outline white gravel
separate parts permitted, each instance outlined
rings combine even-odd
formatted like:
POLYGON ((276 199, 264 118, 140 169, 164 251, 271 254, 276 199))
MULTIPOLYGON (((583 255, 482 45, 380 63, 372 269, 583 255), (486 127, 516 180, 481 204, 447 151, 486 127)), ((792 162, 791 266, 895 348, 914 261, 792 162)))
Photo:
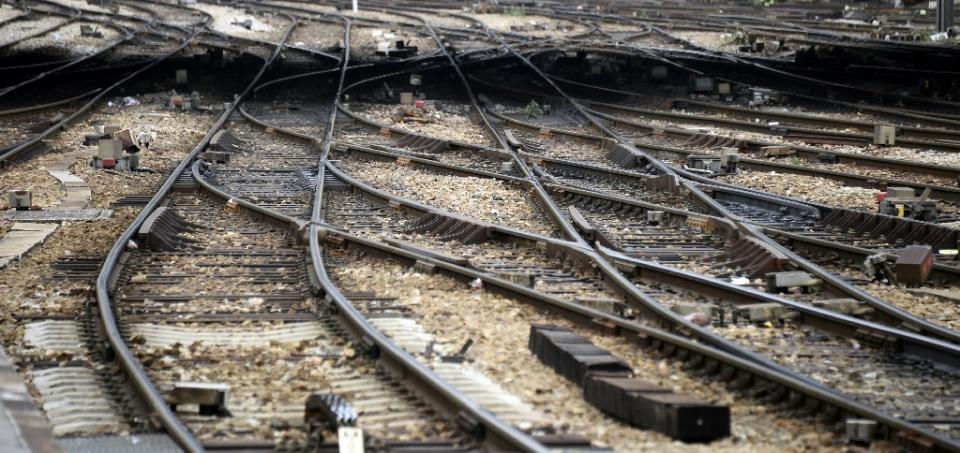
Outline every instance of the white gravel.
POLYGON ((307 21, 302 23, 292 33, 288 42, 291 46, 305 48, 310 50, 321 51, 325 51, 331 49, 344 39, 344 29, 342 24, 326 22, 307 21))
POLYGON ((879 191, 872 189, 845 186, 842 182, 809 176, 768 172, 744 171, 737 175, 722 177, 722 181, 778 194, 833 206, 838 206, 848 208, 861 208, 871 211, 876 211, 877 207, 875 196, 879 191))
POLYGON ((493 141, 488 138, 482 127, 471 122, 467 116, 465 106, 459 104, 437 101, 435 109, 428 110, 423 116, 426 122, 417 122, 397 121, 401 106, 397 104, 382 104, 352 103, 347 107, 353 112, 366 117, 373 121, 381 124, 440 139, 483 146, 494 146, 493 141))
POLYGON ((469 338, 475 340, 466 357, 470 364, 557 422, 559 430, 587 436, 599 446, 624 451, 712 452, 725 451, 829 451, 833 437, 827 429, 771 413, 764 407, 736 397, 718 384, 708 384, 683 372, 676 364, 656 359, 628 344, 621 338, 601 336, 524 304, 480 289, 473 289, 448 277, 419 274, 389 261, 367 259, 363 265, 328 268, 340 286, 353 290, 375 291, 380 297, 397 297, 399 303, 412 311, 420 323, 443 345, 455 350, 469 338), (663 435, 630 427, 584 402, 579 389, 534 358, 527 347, 529 328, 532 323, 560 325, 574 329, 595 343, 627 361, 639 377, 680 393, 692 394, 707 400, 731 405, 733 436, 707 445, 677 443, 663 435))
POLYGON ((556 229, 532 202, 533 195, 504 181, 491 178, 446 175, 385 162, 371 161, 342 160, 335 163, 352 176, 390 193, 488 222, 501 224, 527 231, 550 236, 556 235, 556 229))
POLYGON ((480 20, 489 28, 497 32, 522 34, 540 38, 564 38, 573 35, 586 33, 590 30, 582 25, 569 21, 534 15, 512 16, 497 14, 482 14, 467 13, 463 15, 480 20), (518 32, 511 31, 512 26, 526 27, 526 31, 518 32), (557 29, 557 26, 572 27, 572 31, 562 31, 557 29), (547 29, 542 31, 534 28, 540 25, 545 25, 547 29))
POLYGON ((231 7, 200 3, 195 3, 191 7, 205 12, 213 16, 212 28, 227 35, 272 42, 278 42, 282 37, 286 27, 285 20, 278 17, 255 16, 247 13, 240 9, 231 7), (234 24, 236 22, 242 22, 250 19, 251 25, 250 29, 234 24))
POLYGON ((17 20, 0 26, 0 45, 11 43, 42 30, 44 30, 56 25, 65 23, 67 21, 60 17, 46 16, 38 19, 22 20, 17 20))
POLYGON ((6 4, 2 4, 0 7, 0 21, 6 20, 21 14, 23 13, 23 11, 6 4))
POLYGON ((292 7, 300 9, 314 11, 318 13, 336 13, 337 9, 333 6, 313 3, 296 2, 282 1, 274 1, 270 0, 263 3, 274 5, 292 7))
POLYGON ((116 30, 93 23, 73 23, 41 36, 24 41, 12 47, 11 52, 20 52, 36 50, 45 48, 53 49, 59 53, 81 56, 93 54, 112 41, 116 40, 120 35, 116 30), (100 38, 88 37, 81 36, 81 25, 90 25, 104 35, 100 38))

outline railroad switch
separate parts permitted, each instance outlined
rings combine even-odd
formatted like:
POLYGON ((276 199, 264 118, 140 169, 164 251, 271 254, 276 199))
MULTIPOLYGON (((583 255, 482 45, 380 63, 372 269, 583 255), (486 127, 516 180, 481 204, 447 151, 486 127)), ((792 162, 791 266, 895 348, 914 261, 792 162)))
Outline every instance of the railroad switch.
POLYGON ((878 213, 897 217, 917 219, 927 221, 935 220, 939 215, 939 211, 936 200, 929 200, 931 190, 928 186, 920 196, 916 196, 913 188, 907 187, 888 187, 886 191, 880 196, 880 200, 878 204, 878 213))
POLYGON ((808 292, 812 289, 821 285, 822 281, 803 271, 789 271, 785 272, 775 272, 766 274, 767 291, 771 293, 776 293, 782 291, 787 291, 792 288, 798 288, 804 292, 808 292))
POLYGON ((175 411, 185 405, 197 405, 199 415, 215 415, 224 416, 228 415, 227 402, 229 396, 230 386, 226 384, 194 382, 180 382, 175 384, 173 389, 165 395, 165 401, 170 405, 171 409, 175 411))

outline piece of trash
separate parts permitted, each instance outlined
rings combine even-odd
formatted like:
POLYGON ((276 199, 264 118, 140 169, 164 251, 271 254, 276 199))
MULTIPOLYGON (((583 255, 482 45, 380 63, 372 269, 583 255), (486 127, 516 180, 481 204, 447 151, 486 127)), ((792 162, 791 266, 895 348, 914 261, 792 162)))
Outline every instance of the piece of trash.
POLYGON ((108 101, 107 106, 110 107, 114 107, 115 105, 112 101, 108 101))
POLYGON ((730 279, 731 284, 738 285, 748 285, 750 282, 749 278, 741 276, 737 277, 731 277, 731 281, 730 279))
POLYGON ((127 248, 133 250, 138 249, 138 244, 131 239, 132 240, 128 240, 127 244, 127 248))
POLYGON ((133 105, 138 105, 141 103, 136 99, 132 97, 128 96, 123 98, 123 105, 126 107, 135 106, 133 105))
POLYGON ((470 287, 475 289, 479 289, 483 287, 483 282, 480 278, 474 279, 476 280, 471 281, 469 285, 470 287))

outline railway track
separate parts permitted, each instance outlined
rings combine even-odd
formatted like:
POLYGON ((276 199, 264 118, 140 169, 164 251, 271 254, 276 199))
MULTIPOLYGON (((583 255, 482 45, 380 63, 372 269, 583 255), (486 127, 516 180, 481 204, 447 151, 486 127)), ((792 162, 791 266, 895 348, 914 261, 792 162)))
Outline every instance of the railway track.
MULTIPOLYGON (((347 332, 356 328, 342 307, 328 306, 313 294, 308 246, 294 244, 306 223, 293 217, 309 216, 311 201, 305 190, 311 181, 286 184, 286 172, 315 173, 322 149, 316 140, 298 148, 284 138, 272 137, 257 125, 224 124, 228 110, 191 157, 207 147, 206 156, 218 150, 230 154, 230 162, 204 164, 196 160, 188 171, 208 197, 170 192, 179 178, 171 178, 118 244, 124 244, 139 230, 142 247, 125 255, 122 267, 113 268, 114 259, 108 259, 99 284, 100 296, 115 303, 118 326, 111 343, 122 352, 128 343, 141 364, 125 362, 130 376, 141 385, 140 395, 163 413, 168 432, 186 449, 200 449, 200 445, 178 424, 183 423, 211 445, 280 446, 317 442, 316 433, 304 427, 304 398, 313 390, 336 394, 354 405, 367 435, 390 448, 466 448, 485 437, 495 444, 537 450, 536 443, 499 426, 465 402, 464 397, 407 356, 364 322, 357 342, 346 343, 347 332), (202 406, 196 415, 173 415, 151 387, 154 380, 163 390, 184 380, 184 366, 196 370, 198 379, 205 382, 212 377, 196 368, 209 360, 218 360, 236 371, 254 366, 264 369, 264 381, 276 386, 271 394, 271 412, 264 411, 262 385, 231 372, 219 374, 236 392, 236 414, 258 413, 274 423, 268 426, 255 420, 223 417, 231 409, 202 406), (275 344, 289 341, 292 347, 283 362, 302 372, 276 375, 275 360, 263 360, 247 355, 252 348, 262 347, 262 354, 275 354, 275 344), (178 357, 184 362, 173 363, 163 359, 175 342, 203 340, 205 353, 178 357), (214 326, 232 335, 241 331, 264 340, 236 343, 203 333, 214 326), (252 213, 257 220, 237 221, 238 214, 223 211, 224 201, 228 209, 252 213), (282 202, 262 197, 278 187, 287 195, 282 202), (406 377, 403 385, 385 369, 402 369, 406 377), (192 282, 208 289, 184 294, 181 289, 192 282), (469 418, 470 423, 455 423, 448 413, 469 418), (176 326, 155 322, 161 312, 176 326), (436 401, 441 401, 450 412, 436 412, 436 401), (278 420, 284 420, 286 434, 276 431, 278 420), (114 275, 112 289, 107 292, 107 275, 114 275), (304 162, 292 169, 289 157, 304 162), (207 269, 205 275, 181 269, 207 269), (212 286, 236 293, 218 294, 212 286), (156 208, 162 196, 168 200, 163 207, 156 208), (139 371, 146 364, 150 377, 139 371), (433 395, 425 400, 422 391, 433 395), (371 346, 380 353, 371 355, 371 346), (318 372, 326 376, 318 382, 318 372)), ((192 412, 194 404, 184 401, 182 405, 192 412)), ((119 256, 122 245, 112 251, 119 256)))
MULTIPOLYGON (((733 257, 736 253, 743 253, 749 242, 727 243, 736 242, 733 225, 717 226, 714 219, 703 213, 684 213, 677 228, 676 221, 658 220, 639 222, 633 219, 627 224, 617 220, 616 213, 623 209, 634 209, 636 214, 643 215, 644 210, 654 211, 665 208, 683 209, 682 197, 671 193, 664 199, 675 202, 671 207, 649 203, 650 196, 643 190, 625 190, 617 188, 630 187, 625 181, 638 181, 632 187, 647 183, 642 175, 626 173, 618 175, 611 170, 596 169, 589 178, 583 176, 589 174, 572 162, 552 161, 546 164, 541 161, 551 179, 556 181, 555 173, 563 181, 587 190, 578 194, 560 195, 580 203, 565 204, 566 200, 559 202, 562 208, 573 206, 576 211, 571 217, 582 218, 583 230, 590 230, 596 239, 619 244, 622 249, 629 249, 641 256, 652 258, 674 259, 675 263, 689 266, 706 264, 704 260, 717 262, 714 274, 721 277, 757 277, 778 268, 777 260, 761 252, 762 248, 754 249, 758 254, 750 259, 740 260, 733 257), (637 200, 639 196, 647 199, 648 203, 635 203, 635 207, 621 205, 620 200, 637 200), (616 196, 596 197, 583 196, 591 192, 607 192, 616 196), (723 267, 724 259, 743 266, 723 267), (715 228, 722 232, 710 234, 715 228), (603 216, 608 211, 614 216, 603 216), (685 217, 691 219, 684 224, 685 217)), ((407 167, 414 167, 406 172, 421 172, 420 168, 436 165, 434 160, 417 157, 406 157, 401 153, 389 153, 354 147, 348 149, 362 164, 350 163, 346 155, 334 153, 337 162, 349 172, 374 169, 373 174, 390 175, 407 167), (393 163, 374 164, 368 159, 375 158, 393 163)), ((390 183, 395 177, 386 176, 366 181, 395 194, 403 195, 410 192, 390 183)), ((820 295, 807 298, 832 300, 841 296, 824 287, 820 295)), ((766 285, 761 281, 752 284, 761 289, 766 285)), ((558 193, 570 186, 557 185, 558 193)), ((846 308, 847 312, 862 310, 858 308, 846 308)), ((686 205, 700 205, 688 199, 686 205)), ((662 194, 669 191, 650 191, 662 194)), ((455 167, 446 171, 458 171, 455 167)), ((541 149, 549 148, 540 144, 541 149)))
MULTIPOLYGON (((180 36, 178 45, 171 51, 151 61, 139 68, 130 70, 110 85, 93 86, 93 92, 82 85, 80 92, 70 93, 65 97, 53 100, 47 104, 30 108, 13 108, 4 112, 3 119, 13 141, 5 143, 0 158, 0 163, 6 166, 27 161, 31 158, 46 151, 42 141, 69 125, 77 121, 116 89, 122 86, 186 48, 198 32, 180 36), (74 109, 73 103, 80 105, 74 109)), ((40 86, 30 86, 31 90, 41 90, 40 86)), ((13 90, 8 90, 3 93, 8 94, 13 90)), ((17 93, 27 95, 30 93, 17 93)))
MULTIPOLYGON (((359 212, 364 212, 371 216, 375 217, 381 215, 383 211, 367 206, 356 206, 357 200, 352 200, 338 205, 334 213, 340 213, 344 206, 349 207, 356 207, 359 212)), ((471 228, 466 228, 462 225, 458 226, 457 222, 452 221, 447 223, 451 228, 450 233, 455 234, 459 232, 470 232, 471 228)), ((371 228, 376 230, 384 226, 376 222, 372 222, 368 220, 361 220, 358 222, 366 228, 371 228)), ((400 165, 410 165, 406 163, 407 159, 400 158, 400 165)), ((348 219, 352 218, 351 214, 347 214, 343 217, 348 219)), ((430 222, 443 226, 444 222, 430 222)), ((441 230, 440 235, 443 236, 447 230, 441 230)), ((906 369, 906 365, 901 365, 901 369, 906 369)), ((470 237, 478 233, 471 233, 470 237)), ((422 162, 418 161, 418 165, 422 162)), ((378 196, 382 196, 381 192, 378 196)))
MULTIPOLYGON (((617 157, 616 149, 604 151, 596 144, 578 143, 584 139, 579 135, 565 135, 560 129, 550 129, 551 135, 525 133, 511 128, 513 137, 518 137, 522 144, 521 153, 540 167, 544 177, 555 183, 559 193, 571 188, 564 197, 580 198, 576 209, 601 212, 631 209, 642 216, 641 210, 660 211, 674 209, 687 211, 683 218, 716 214, 681 187, 671 187, 669 181, 659 180, 653 175, 621 168, 605 156, 617 157), (587 164, 546 156, 542 152, 558 142, 564 143, 552 149, 582 149, 580 156, 592 154, 602 156, 600 161, 587 164), (625 207, 621 201, 636 202, 625 207)), ((797 251, 837 272, 852 267, 861 268, 864 261, 871 253, 852 255, 842 250, 853 245, 861 250, 872 249, 873 253, 897 253, 903 244, 897 245, 888 239, 879 238, 868 227, 853 233, 836 222, 845 215, 842 210, 820 216, 808 209, 802 209, 802 204, 774 203, 765 207, 749 201, 750 195, 721 188, 712 189, 705 186, 706 190, 724 206, 758 225, 763 225, 772 235, 799 239, 785 242, 791 250, 797 251)), ((624 249, 642 246, 645 238, 652 241, 660 239, 657 234, 646 233, 661 221, 634 222, 630 227, 621 227, 616 223, 609 225, 609 216, 601 215, 598 219, 587 224, 587 228, 596 229, 595 236, 606 241, 619 241, 624 249), (631 237, 630 231, 637 231, 637 237, 631 237)), ((667 225, 663 237, 675 237, 678 242, 667 242, 661 247, 667 255, 677 254, 676 248, 689 241, 691 250, 687 259, 695 262, 706 257, 733 259, 718 246, 734 227, 726 226, 727 234, 711 235, 700 241, 689 238, 690 230, 667 225)), ((743 263, 749 272, 765 273, 771 268, 757 266, 765 260, 777 261, 773 256, 762 253, 743 263)), ((947 267, 952 263, 947 256, 942 256, 944 273, 938 277, 940 283, 930 283, 937 288, 949 290, 953 277, 947 267)), ((871 281, 875 276, 844 271, 843 275, 860 285, 878 291, 871 281)), ((718 274, 728 278, 741 275, 721 266, 718 274)), ((902 302, 912 309, 920 308, 921 304, 916 299, 908 298, 902 302)), ((950 302, 935 302, 950 313, 950 302)), ((510 125, 523 127, 523 123, 514 122, 510 125)), ((826 290, 840 298, 848 297, 826 290)), ((949 315, 945 320, 948 324, 952 322, 949 315)))
MULTIPOLYGON (((949 253, 938 253, 931 277, 921 288, 886 287, 898 279, 892 264, 906 246, 920 242, 941 251, 957 247, 959 234, 942 225, 853 211, 737 186, 684 167, 688 157, 731 144, 749 150, 772 145, 757 138, 738 143, 673 126, 700 121, 733 135, 751 129, 750 112, 702 102, 682 106, 718 116, 690 115, 639 96, 618 104, 585 101, 584 90, 609 95, 614 90, 548 76, 533 63, 553 43, 606 39, 673 48, 645 54, 712 68, 707 55, 674 50, 685 44, 661 31, 666 21, 615 21, 601 13, 528 11, 568 36, 520 30, 509 22, 410 5, 340 16, 332 8, 277 1, 246 5, 263 18, 280 13, 291 23, 279 39, 236 37, 202 26, 165 35, 201 45, 261 56, 262 69, 150 199, 105 257, 64 258, 56 263, 60 278, 90 279, 97 273, 98 321, 91 304, 81 322, 33 318, 27 339, 51 351, 67 342, 82 343, 65 367, 37 358, 30 377, 39 389, 54 394, 62 382, 77 382, 87 411, 47 409, 49 414, 88 432, 160 432, 184 449, 334 449, 338 427, 357 424, 372 446, 400 451, 496 449, 530 451, 670 446, 670 440, 602 415, 584 390, 541 363, 528 363, 536 329, 566 329, 622 359, 626 374, 730 410, 735 440, 715 441, 714 448, 772 447, 792 436, 800 448, 817 449, 857 440, 877 448, 960 451, 956 374, 960 363, 958 323, 949 294, 959 274, 949 253), (411 39, 421 50, 408 58, 383 57, 367 47, 365 33, 388 28, 411 39), (103 343, 123 373, 112 373, 93 357, 103 343), (862 436, 840 440, 843 428, 866 427, 862 436), (514 84, 486 77, 509 70, 514 84), (332 19, 343 23, 336 33, 325 33, 332 19), (547 111, 530 115, 531 98, 547 111)), ((759 157, 741 159, 743 169, 806 172, 869 187, 897 184, 933 188, 947 200, 954 167, 901 162, 895 171, 876 169, 894 159, 840 152, 840 164, 813 168, 825 148, 791 143, 800 157, 789 165, 759 157)), ((16 135, 3 157, 26 160, 28 143, 39 143, 104 99, 106 91, 87 91, 48 106, 6 111, 16 135), (24 118, 48 128, 20 129, 24 118)), ((866 123, 834 122, 808 116, 767 112, 756 114, 819 140, 863 141, 866 123)), ((952 135, 928 125, 945 122, 947 103, 904 97, 913 108, 937 106, 929 121, 905 128, 907 145, 953 148, 952 135)), ((812 32, 787 22, 759 20, 748 26, 759 33, 812 32)), ((46 66, 24 78, 27 89, 40 89, 46 66)), ((177 11, 185 27, 198 15, 158 1, 155 6, 177 11)), ((739 10, 704 23, 721 28, 740 18, 739 10)), ((840 34, 818 31, 815 38, 837 46, 840 34)), ((81 62, 47 71, 65 76, 86 65, 81 62)), ((56 404, 68 405, 79 395, 65 392, 56 404)), ((138 75, 130 71, 108 91, 138 75)))
MULTIPOLYGON (((589 160, 593 163, 610 166, 608 155, 612 155, 609 150, 609 144, 589 135, 589 129, 579 129, 567 127, 562 129, 555 128, 548 118, 543 118, 533 123, 528 120, 520 119, 517 113, 519 106, 515 104, 508 115, 496 114, 502 119, 518 129, 526 131, 553 131, 572 138, 565 142, 573 142, 594 143, 594 146, 585 145, 576 145, 572 154, 582 155, 580 150, 586 150, 593 149, 592 155, 598 156, 589 160), (570 132, 582 132, 577 134, 570 132)), ((672 160, 677 163, 678 169, 682 164, 677 161, 678 157, 688 156, 692 151, 708 152, 718 146, 722 146, 726 144, 735 145, 735 141, 714 140, 710 141, 696 140, 691 141, 693 137, 687 137, 687 143, 693 143, 693 147, 689 147, 685 150, 670 146, 656 145, 648 145, 649 142, 663 143, 655 132, 647 135, 641 146, 649 150, 655 156, 672 160)), ((771 216, 752 208, 746 211, 758 221, 769 224, 772 219, 764 219, 771 216)), ((755 162, 759 164, 757 168, 782 168, 774 163, 769 164, 755 159, 745 159, 747 168, 755 162)), ((628 153, 625 161, 613 167, 627 167, 637 166, 628 153)), ((819 174, 816 170, 806 167, 792 166, 797 171, 807 174, 819 174)), ((521 132, 514 134, 520 136, 521 140, 529 140, 530 136, 528 132, 521 132)), ((940 247, 950 248, 951 241, 947 240, 940 247)), ((550 116, 552 118, 563 118, 562 114, 550 116)), ((796 228, 796 226, 782 225, 787 229, 796 228)), ((949 204, 943 207, 949 212, 950 208, 949 204)), ((944 188, 948 190, 956 190, 951 188, 944 188)), ((565 157, 562 153, 558 157, 565 157)), ((863 241, 862 237, 856 241, 863 241)), ((703 135, 698 138, 705 138, 703 135)), ((574 146, 568 144, 567 147, 574 146)), ((792 223, 792 219, 787 221, 792 223)), ((949 230, 944 230, 945 234, 949 230)), ((615 125, 614 130, 618 129, 615 125)))
MULTIPOLYGON (((802 145, 788 145, 784 156, 770 157, 771 149, 784 146, 783 142, 755 140, 737 133, 724 134, 690 127, 685 128, 658 120, 644 121, 629 118, 624 115, 612 115, 591 109, 600 119, 609 123, 612 130, 659 157, 673 161, 677 165, 685 165, 688 157, 715 154, 722 148, 737 148, 748 156, 742 156, 740 167, 748 171, 789 173, 839 181, 846 185, 881 190, 891 187, 911 187, 920 192, 928 188, 946 215, 945 222, 956 211, 955 200, 960 191, 955 186, 957 169, 950 165, 919 162, 916 157, 896 150, 891 151, 893 158, 887 157, 881 149, 870 152, 849 153, 831 148, 823 149, 802 145), (916 175, 927 175, 921 179, 916 175)), ((518 94, 537 99, 545 96, 529 89, 516 89, 518 94)), ((603 104, 603 110, 621 110, 629 112, 631 108, 603 104)), ((474 79, 486 86, 491 86, 490 81, 474 79)), ((942 156, 943 162, 953 162, 950 156, 942 156)))

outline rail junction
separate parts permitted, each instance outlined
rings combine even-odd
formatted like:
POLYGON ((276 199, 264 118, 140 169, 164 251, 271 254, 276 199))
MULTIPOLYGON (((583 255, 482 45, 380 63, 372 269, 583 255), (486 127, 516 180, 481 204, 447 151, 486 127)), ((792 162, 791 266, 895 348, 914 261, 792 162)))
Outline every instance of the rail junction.
POLYGON ((2 0, 0 4, 0 284, 0 451, 401 451, 875 451, 960 452, 960 70, 960 28, 953 26, 953 2, 727 1, 360 1, 250 0, 2 0))

